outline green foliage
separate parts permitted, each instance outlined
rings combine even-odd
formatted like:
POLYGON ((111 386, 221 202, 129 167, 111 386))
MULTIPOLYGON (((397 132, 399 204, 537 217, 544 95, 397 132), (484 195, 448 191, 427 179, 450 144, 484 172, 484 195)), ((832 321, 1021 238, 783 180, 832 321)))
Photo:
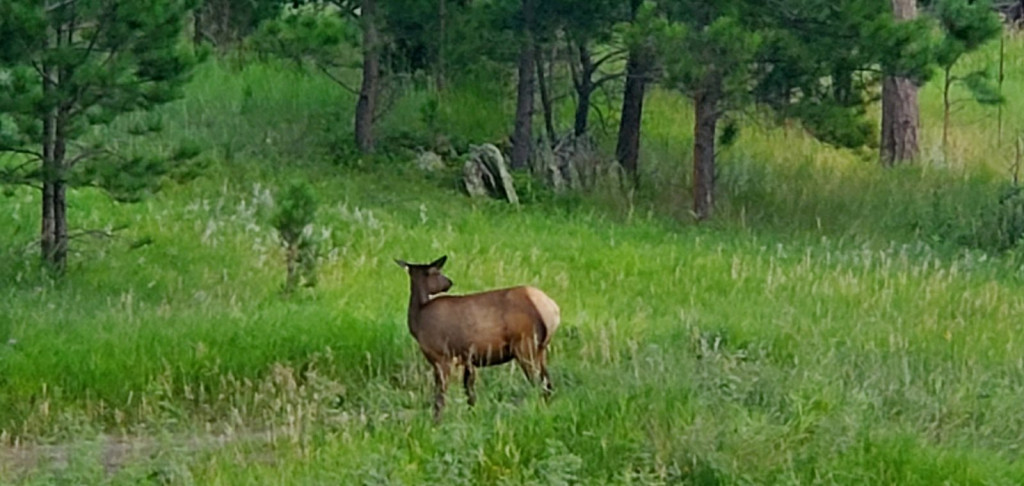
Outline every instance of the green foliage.
POLYGON ((664 23, 657 44, 662 48, 660 52, 665 68, 667 85, 692 94, 708 89, 708 79, 718 79, 722 86, 722 94, 729 104, 740 104, 748 93, 750 70, 762 39, 760 34, 743 26, 737 18, 723 15, 716 18, 706 25, 690 25, 684 22, 664 23))
POLYGON ((318 247, 317 240, 313 233, 313 229, 317 208, 316 196, 312 187, 305 181, 297 180, 292 182, 281 191, 276 202, 276 210, 272 217, 271 224, 278 232, 286 251, 287 275, 285 287, 286 294, 292 292, 302 280, 306 286, 315 286, 317 279, 316 271, 318 256, 318 247))
POLYGON ((204 40, 210 41, 222 48, 226 48, 252 34, 265 21, 276 18, 281 12, 284 6, 289 3, 293 5, 300 2, 287 2, 280 0, 198 0, 196 5, 195 14, 199 16, 198 22, 193 24, 200 29, 198 37, 204 40))
POLYGON ((877 129, 872 120, 866 117, 864 106, 860 105, 852 106, 844 106, 840 104, 804 102, 797 102, 787 108, 786 114, 801 121, 802 125, 818 139, 841 147, 877 146, 877 129))
MULTIPOLYGON (((309 5, 298 9, 289 9, 279 18, 265 22, 248 40, 252 47, 262 53, 281 57, 303 65, 308 63, 318 70, 323 70, 331 76, 338 76, 334 70, 357 69, 362 65, 350 55, 358 44, 359 29, 356 23, 333 9, 317 5, 309 5)), ((344 78, 335 78, 336 82, 345 83, 344 78)))
POLYGON ((943 243, 995 253, 1006 252, 1015 252, 1019 254, 1024 247, 1024 196, 1019 186, 1009 186, 1001 189, 997 194, 987 194, 970 204, 952 205, 937 194, 933 194, 933 204, 922 223, 931 238, 943 243))
POLYGON ((4 2, 8 11, 1 17, 0 36, 8 83, 0 98, 0 112, 12 117, 23 135, 22 144, 34 143, 40 135, 40 114, 57 106, 75 113, 66 129, 67 136, 72 139, 81 135, 88 125, 108 123, 121 113, 150 108, 180 96, 180 87, 188 78, 189 69, 195 62, 190 51, 177 43, 181 25, 180 21, 191 4, 185 1, 153 0, 113 9, 109 4, 97 1, 78 1, 73 10, 64 5, 47 13, 35 2, 4 2), (63 73, 60 79, 53 80, 59 89, 45 94, 41 90, 43 74, 32 66, 63 73), (68 43, 50 43, 47 36, 59 29, 76 28, 74 38, 68 43))
POLYGON ((872 0, 845 2, 824 7, 820 2, 794 0, 765 6, 762 2, 680 2, 648 3, 640 13, 631 37, 633 44, 650 42, 659 47, 667 85, 690 95, 718 86, 723 110, 736 109, 755 103, 772 108, 780 118, 798 119, 823 141, 841 146, 856 147, 872 143, 874 134, 866 115, 866 108, 880 79, 878 69, 924 80, 931 61, 931 37, 924 21, 894 23, 884 2, 872 0), (829 8, 829 15, 821 15, 822 8, 829 8))
POLYGON ((559 31, 565 32, 573 41, 582 44, 590 42, 610 43, 617 32, 612 27, 618 23, 628 21, 631 14, 629 1, 621 0, 548 0, 538 4, 538 18, 540 26, 540 38, 555 40, 559 31))
POLYGON ((997 37, 1001 33, 1003 28, 998 16, 988 0, 938 0, 933 7, 932 13, 939 24, 944 35, 936 52, 937 61, 941 67, 948 67, 953 65, 965 54, 976 49, 985 43, 997 37))
POLYGON ((75 185, 94 185, 108 190, 118 200, 134 200, 159 186, 159 178, 177 169, 172 167, 198 155, 195 149, 170 149, 168 154, 129 155, 118 146, 126 135, 148 135, 161 129, 158 118, 120 133, 106 128, 124 114, 147 111, 180 97, 181 90, 197 60, 191 49, 179 43, 183 19, 194 4, 186 0, 154 0, 121 4, 102 1, 83 0, 46 6, 36 2, 5 1, 0 7, 0 115, 0 152, 18 153, 29 158, 25 164, 4 166, 0 174, 0 182, 39 186, 43 181, 60 180, 75 185), (52 126, 52 135, 44 132, 47 125, 52 126))
POLYGON ((960 59, 967 53, 973 51, 1002 34, 1003 28, 1000 20, 989 1, 947 0, 939 0, 934 4, 932 13, 940 26, 943 36, 936 50, 936 59, 939 66, 945 72, 948 84, 963 84, 971 93, 977 102, 984 104, 1000 104, 1003 100, 989 74, 987 69, 979 69, 962 76, 954 76, 951 72, 960 59))
POLYGON ((985 105, 996 105, 1004 103, 1006 99, 999 91, 996 83, 992 78, 988 70, 980 70, 972 72, 961 78, 962 83, 972 95, 976 102, 985 105))
POLYGON ((723 147, 728 147, 734 144, 738 139, 740 135, 740 127, 736 120, 729 118, 723 126, 718 136, 718 144, 723 147))

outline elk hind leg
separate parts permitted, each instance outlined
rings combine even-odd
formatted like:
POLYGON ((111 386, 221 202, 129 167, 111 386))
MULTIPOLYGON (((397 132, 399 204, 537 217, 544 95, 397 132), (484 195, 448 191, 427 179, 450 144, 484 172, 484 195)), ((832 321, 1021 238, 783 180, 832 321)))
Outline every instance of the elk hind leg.
POLYGON ((517 352, 516 357, 517 362, 525 374, 527 379, 531 384, 535 384, 539 382, 542 388, 542 392, 545 399, 549 399, 553 389, 552 383, 547 369, 546 358, 546 349, 542 348, 532 348, 522 350, 522 352, 517 352))
POLYGON ((516 347, 514 356, 518 365, 519 365, 527 379, 531 384, 535 384, 539 378, 542 378, 542 371, 541 362, 537 359, 541 357, 530 343, 524 342, 516 347))
POLYGON ((476 370, 472 362, 467 360, 467 362, 464 367, 463 382, 467 396, 467 402, 470 407, 476 404, 476 396, 474 388, 476 377, 476 370))
POLYGON ((553 387, 547 367, 546 358, 546 349, 540 349, 537 355, 537 362, 539 366, 540 377, 543 389, 543 394, 545 399, 549 399, 553 391, 553 387))

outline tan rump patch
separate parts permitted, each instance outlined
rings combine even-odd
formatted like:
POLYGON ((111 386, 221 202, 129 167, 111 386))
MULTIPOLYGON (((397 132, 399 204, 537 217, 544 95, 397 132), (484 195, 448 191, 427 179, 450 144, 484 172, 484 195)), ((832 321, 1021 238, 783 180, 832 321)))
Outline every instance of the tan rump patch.
POLYGON ((547 334, 544 345, 546 345, 550 340, 560 323, 560 310, 557 304, 541 290, 533 287, 526 287, 526 291, 529 298, 537 310, 547 330, 547 334))

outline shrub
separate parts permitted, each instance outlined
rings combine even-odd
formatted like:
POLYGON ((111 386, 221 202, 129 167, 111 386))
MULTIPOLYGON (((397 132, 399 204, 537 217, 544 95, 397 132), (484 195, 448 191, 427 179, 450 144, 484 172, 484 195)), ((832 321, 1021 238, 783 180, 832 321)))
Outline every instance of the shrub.
POLYGON ((304 181, 292 181, 281 193, 278 199, 277 208, 271 223, 278 231, 286 252, 287 276, 284 288, 285 293, 290 293, 301 283, 310 287, 316 285, 317 244, 313 234, 313 225, 317 208, 317 201, 312 187, 304 181))

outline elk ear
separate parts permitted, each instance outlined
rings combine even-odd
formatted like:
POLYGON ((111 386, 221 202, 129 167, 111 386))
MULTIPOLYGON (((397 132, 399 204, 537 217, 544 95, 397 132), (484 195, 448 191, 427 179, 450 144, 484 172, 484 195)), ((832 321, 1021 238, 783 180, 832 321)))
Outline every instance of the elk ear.
POLYGON ((398 259, 394 259, 395 263, 399 265, 400 267, 405 268, 407 269, 409 266, 409 264, 403 260, 398 259))
POLYGON ((447 257, 446 255, 441 257, 433 262, 429 264, 429 266, 437 269, 441 269, 444 265, 446 263, 447 257))

